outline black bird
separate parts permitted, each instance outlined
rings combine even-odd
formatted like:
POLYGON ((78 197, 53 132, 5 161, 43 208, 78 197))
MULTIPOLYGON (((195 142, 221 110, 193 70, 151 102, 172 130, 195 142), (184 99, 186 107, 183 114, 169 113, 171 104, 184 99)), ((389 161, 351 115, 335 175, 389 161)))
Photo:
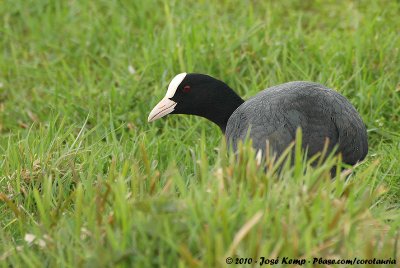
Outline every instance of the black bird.
POLYGON ((368 151, 368 145, 366 128, 358 112, 346 98, 335 91, 317 83, 301 81, 290 82, 268 88, 246 101, 241 98, 227 85, 223 82, 207 75, 194 73, 182 73, 175 76, 170 83, 165 97, 154 107, 148 118, 149 123, 168 114, 188 114, 201 116, 217 124, 225 135, 227 142, 236 150, 239 140, 243 140, 248 136, 253 142, 253 147, 264 156, 268 140, 269 147, 278 157, 295 138, 296 128, 301 127, 303 135, 302 145, 310 157, 322 151, 327 138, 329 140, 327 153, 330 153, 337 144, 337 153, 341 153, 343 162, 352 165, 364 159, 368 151))

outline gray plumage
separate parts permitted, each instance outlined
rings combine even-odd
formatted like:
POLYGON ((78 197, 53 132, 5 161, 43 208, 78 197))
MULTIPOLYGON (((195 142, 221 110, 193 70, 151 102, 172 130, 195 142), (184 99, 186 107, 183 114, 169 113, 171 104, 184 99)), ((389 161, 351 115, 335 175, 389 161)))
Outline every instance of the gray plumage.
POLYGON ((325 138, 329 138, 328 154, 337 145, 344 162, 352 165, 359 161, 364 159, 368 151, 367 133, 366 128, 357 111, 347 99, 335 91, 317 83, 296 81, 275 86, 262 91, 239 106, 232 114, 228 120, 225 133, 227 141, 232 144, 235 150, 239 140, 245 139, 250 126, 249 136, 252 140, 254 149, 262 151, 264 156, 267 139, 271 148, 279 156, 295 138, 297 127, 301 127, 303 134, 303 147, 307 148, 309 157, 323 150, 325 138))

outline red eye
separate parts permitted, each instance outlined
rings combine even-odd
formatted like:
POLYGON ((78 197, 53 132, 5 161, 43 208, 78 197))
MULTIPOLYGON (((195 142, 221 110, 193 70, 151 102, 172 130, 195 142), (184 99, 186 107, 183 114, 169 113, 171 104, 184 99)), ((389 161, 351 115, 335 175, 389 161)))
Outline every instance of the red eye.
POLYGON ((186 93, 190 92, 191 89, 189 85, 187 85, 183 87, 183 92, 186 93))

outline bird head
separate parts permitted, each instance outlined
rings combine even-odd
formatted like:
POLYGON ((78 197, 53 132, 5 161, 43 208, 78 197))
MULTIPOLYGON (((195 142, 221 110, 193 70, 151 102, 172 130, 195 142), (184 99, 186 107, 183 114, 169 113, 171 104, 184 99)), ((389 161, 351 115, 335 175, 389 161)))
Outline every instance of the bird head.
POLYGON ((191 73, 180 73, 173 78, 169 84, 165 97, 153 108, 148 117, 148 121, 151 122, 170 114, 189 114, 204 117, 212 121, 224 129, 227 121, 229 117, 232 113, 243 101, 233 90, 223 82, 205 74, 191 73))

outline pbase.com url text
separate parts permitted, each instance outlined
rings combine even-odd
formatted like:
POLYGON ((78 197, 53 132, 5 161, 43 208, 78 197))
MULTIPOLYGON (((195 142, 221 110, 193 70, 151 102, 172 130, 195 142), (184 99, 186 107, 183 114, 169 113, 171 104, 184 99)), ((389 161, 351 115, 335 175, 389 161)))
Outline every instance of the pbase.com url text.
POLYGON ((312 264, 333 265, 337 264, 354 265, 379 264, 389 264, 391 265, 396 264, 396 259, 388 258, 390 259, 375 259, 377 258, 369 259, 360 259, 356 257, 352 259, 339 259, 317 258, 308 259, 298 258, 300 259, 286 257, 278 258, 268 258, 264 257, 254 258, 245 258, 234 256, 236 257, 226 257, 226 264, 257 264, 261 266, 266 265, 275 265, 279 264, 298 265, 312 264))

